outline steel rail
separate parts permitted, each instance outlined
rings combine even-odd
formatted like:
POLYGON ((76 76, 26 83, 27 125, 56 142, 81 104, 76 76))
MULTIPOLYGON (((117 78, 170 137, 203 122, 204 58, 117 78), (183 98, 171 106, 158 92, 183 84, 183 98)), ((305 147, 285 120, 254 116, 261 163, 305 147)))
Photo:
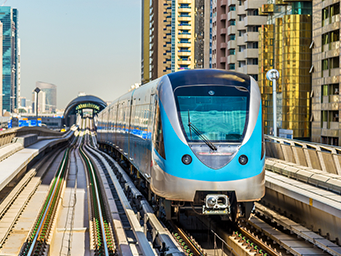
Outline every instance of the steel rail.
MULTIPOLYGON (((109 175, 114 185, 120 200, 124 206, 124 210, 131 226, 136 239, 138 241, 138 245, 143 255, 149 256, 154 255, 156 255, 156 252, 152 249, 151 245, 147 239, 146 235, 144 233, 144 229, 140 224, 139 220, 138 220, 134 211, 130 204, 130 203, 123 190, 117 178, 113 173, 109 173, 109 175)), ((102 156, 101 154, 92 148, 88 146, 88 150, 92 152, 93 156, 102 156)), ((106 169, 110 169, 109 164, 105 161, 106 169)), ((99 160, 103 162, 105 162, 103 160, 99 160)))
POLYGON ((103 219, 102 210, 101 206, 100 201, 98 190, 97 182, 95 178, 95 175, 93 167, 89 158, 85 153, 81 146, 80 148, 79 148, 83 156, 89 164, 90 169, 91 173, 94 178, 93 180, 95 191, 96 201, 98 209, 99 215, 99 219, 101 227, 102 238, 104 245, 105 255, 108 256, 109 256, 109 252, 107 243, 106 238, 105 229, 103 219))
POLYGON ((54 198, 55 193, 59 184, 58 179, 59 181, 67 158, 68 150, 67 150, 66 154, 65 154, 61 165, 59 169, 59 173, 57 178, 55 178, 56 183, 55 181, 54 185, 53 190, 49 199, 48 203, 46 207, 41 221, 35 235, 33 240, 30 246, 30 248, 27 254, 29 256, 31 256, 35 247, 36 243, 42 227, 45 222, 45 219, 48 212, 49 212, 50 206, 54 198))
POLYGON ((240 226, 238 226, 239 231, 242 235, 246 237, 255 244, 263 250, 267 255, 275 256, 279 255, 278 254, 275 250, 270 247, 265 243, 259 239, 257 238, 248 231, 244 229, 240 226))

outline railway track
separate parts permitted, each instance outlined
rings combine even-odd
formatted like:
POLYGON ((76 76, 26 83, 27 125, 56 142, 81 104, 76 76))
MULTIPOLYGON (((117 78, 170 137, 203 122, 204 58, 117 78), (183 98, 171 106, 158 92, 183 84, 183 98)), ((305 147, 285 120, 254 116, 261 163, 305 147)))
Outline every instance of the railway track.
POLYGON ((69 157, 69 148, 64 153, 62 161, 59 167, 56 175, 52 182, 48 195, 46 200, 35 224, 31 232, 27 241, 22 248, 20 255, 26 256, 35 255, 43 255, 47 250, 48 242, 50 237, 50 233, 56 211, 58 205, 58 201, 61 194, 63 184, 65 181, 69 157))
POLYGON ((95 249, 95 255, 103 255, 108 256, 115 255, 116 247, 112 231, 111 221, 105 208, 105 201, 104 203, 100 187, 99 180, 94 169, 94 165, 90 159, 87 155, 86 151, 80 146, 79 150, 82 157, 88 170, 88 183, 90 187, 91 203, 92 206, 91 217, 94 249, 95 249))
POLYGON ((49 169, 54 161, 57 159, 62 149, 57 149, 46 156, 37 163, 29 170, 9 193, 5 199, 1 201, 0 208, 0 216, 1 230, 2 230, 0 238, 0 254, 3 254, 2 250, 7 247, 6 246, 7 241, 13 236, 16 237, 16 225, 19 225, 21 223, 18 223, 28 205, 32 200, 41 183, 42 178, 49 169))
MULTIPOLYGON (((55 218, 58 214, 58 203, 61 199, 67 178, 70 158, 76 159, 77 153, 82 159, 83 163, 87 170, 88 189, 90 212, 89 220, 90 250, 94 255, 195 255, 199 256, 214 255, 219 248, 219 255, 304 255, 308 252, 312 255, 341 255, 340 248, 328 240, 269 209, 257 203, 255 215, 248 221, 240 222, 238 226, 233 226, 226 227, 227 223, 214 218, 203 216, 197 216, 194 222, 200 222, 206 225, 205 231, 212 237, 210 249, 202 245, 202 240, 197 238, 192 229, 178 223, 159 220, 143 194, 136 187, 130 176, 109 156, 96 148, 96 141, 89 131, 85 130, 81 135, 76 146, 66 150, 40 214, 26 242, 21 251, 21 255, 47 255, 53 235, 55 218)), ((36 169, 27 173, 17 186, 0 206, 0 220, 11 214, 11 205, 15 205, 15 200, 24 209, 27 201, 31 199, 40 182, 34 179, 36 169), (28 195, 25 200, 20 198, 23 194, 28 195), (31 192, 25 192, 29 187, 31 192), (31 180, 35 184, 30 186, 31 180)), ((68 215, 72 216, 68 227, 62 230, 68 244, 63 255, 70 255, 73 224, 75 214, 74 201, 70 199, 71 205, 68 209, 68 215)), ((69 198, 76 197, 77 180, 69 198)), ((22 211, 20 208, 12 222, 16 223, 22 211)), ((0 240, 0 255, 2 245, 6 243, 7 235, 0 240)), ((11 227, 7 233, 11 234, 11 227)))
MULTIPOLYGON (((214 238, 218 237, 221 239, 221 243, 225 245, 224 253, 232 255, 305 255, 308 253, 312 255, 341 255, 340 247, 330 241, 303 227, 289 219, 274 212, 257 203, 256 214, 248 221, 241 222, 231 230, 217 228, 226 225, 226 222, 220 222, 216 223, 212 231, 214 238)), ((188 255, 206 255, 207 251, 202 249, 200 242, 196 242, 195 236, 190 234, 192 232, 179 228, 176 224, 170 225, 168 227, 184 252, 188 255)), ((207 225, 207 230, 212 224, 212 220, 204 217, 207 225)))
MULTIPOLYGON (((49 192, 38 218, 32 229, 28 238, 21 250, 20 255, 48 255, 52 237, 54 232, 53 227, 56 217, 56 213, 58 210, 59 202, 62 197, 63 190, 69 169, 68 166, 70 152, 73 152, 75 158, 76 151, 78 151, 88 171, 86 174, 88 181, 90 209, 90 233, 92 238, 92 242, 89 249, 93 251, 93 255, 103 255, 107 256, 111 255, 115 255, 115 243, 113 240, 112 230, 110 218, 108 218, 100 188, 99 181, 94 169, 94 165, 87 155, 83 148, 83 142, 81 145, 65 151, 64 156, 56 174, 51 184, 49 192)), ((72 226, 67 230, 63 230, 68 232, 69 242, 72 235, 72 226)), ((68 246, 67 255, 70 255, 70 243, 68 246)), ((73 213, 74 214, 75 209, 72 209, 73 213)))

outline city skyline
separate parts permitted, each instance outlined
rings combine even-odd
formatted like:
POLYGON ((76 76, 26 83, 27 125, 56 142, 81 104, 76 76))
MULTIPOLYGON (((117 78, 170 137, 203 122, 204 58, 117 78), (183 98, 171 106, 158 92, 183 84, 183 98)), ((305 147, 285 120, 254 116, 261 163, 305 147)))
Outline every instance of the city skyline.
POLYGON ((37 81, 45 81, 58 86, 57 99, 57 108, 63 108, 82 91, 90 95, 95 95, 106 101, 113 100, 128 91, 131 85, 140 81, 140 62, 141 6, 139 0, 132 0, 128 6, 120 1, 101 0, 96 2, 75 0, 70 2, 63 0, 56 3, 48 3, 42 0, 28 1, 9 0, 4 4, 18 10, 19 30, 19 37, 21 41, 21 96, 29 98, 37 81))

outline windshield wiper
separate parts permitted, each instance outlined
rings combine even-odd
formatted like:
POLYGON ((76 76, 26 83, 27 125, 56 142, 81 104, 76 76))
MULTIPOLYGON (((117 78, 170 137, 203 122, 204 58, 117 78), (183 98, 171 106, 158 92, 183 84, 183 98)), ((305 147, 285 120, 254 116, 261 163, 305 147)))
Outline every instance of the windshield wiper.
POLYGON ((191 129, 193 129, 194 133, 203 141, 213 150, 217 150, 216 146, 198 129, 195 125, 190 122, 190 114, 188 109, 188 123, 190 134, 191 140, 192 138, 191 129))

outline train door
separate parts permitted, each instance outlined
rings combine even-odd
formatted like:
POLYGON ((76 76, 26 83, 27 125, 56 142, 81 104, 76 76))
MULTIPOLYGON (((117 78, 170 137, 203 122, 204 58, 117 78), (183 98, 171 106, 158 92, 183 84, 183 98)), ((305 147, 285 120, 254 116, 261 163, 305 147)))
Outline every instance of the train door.
POLYGON ((152 159, 152 137, 154 121, 155 108, 156 96, 154 88, 153 88, 150 95, 149 105, 148 114, 148 122, 147 133, 148 147, 149 153, 147 154, 146 169, 145 167, 146 172, 149 176, 151 175, 152 159))
POLYGON ((130 100, 129 111, 128 128, 128 157, 132 158, 131 153, 130 144, 132 129, 131 124, 132 126, 132 118, 133 102, 133 94, 135 93, 132 93, 130 100))
POLYGON ((118 125, 119 108, 119 104, 117 103, 114 107, 115 112, 113 113, 115 113, 114 115, 115 121, 114 128, 114 132, 113 141, 114 139, 113 143, 115 144, 116 147, 117 141, 118 125))
POLYGON ((107 142, 110 138, 110 116, 111 110, 109 106, 108 111, 106 123, 106 134, 105 138, 107 142))

